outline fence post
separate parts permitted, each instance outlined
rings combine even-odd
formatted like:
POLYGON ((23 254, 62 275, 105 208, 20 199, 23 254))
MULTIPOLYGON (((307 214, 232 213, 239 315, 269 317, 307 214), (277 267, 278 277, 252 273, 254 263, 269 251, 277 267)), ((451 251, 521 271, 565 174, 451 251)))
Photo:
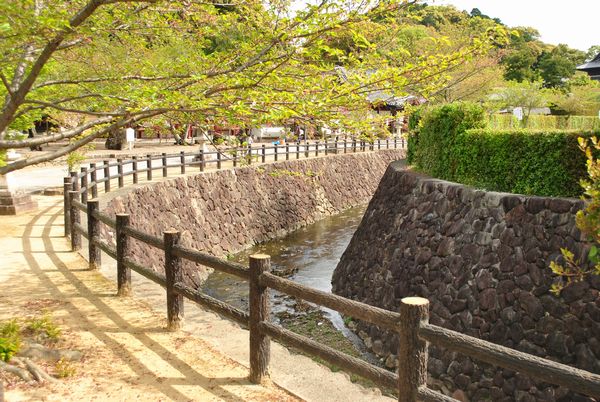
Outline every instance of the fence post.
POLYGON ((167 169, 167 155, 166 153, 162 153, 162 175, 163 177, 167 177, 168 174, 167 169))
POLYGON ((289 145, 286 141, 285 149, 286 157, 286 158, 284 159, 289 160, 289 145))
POLYGON ((262 163, 265 163, 266 161, 266 148, 265 144, 262 144, 262 163))
POLYGON ((137 184, 138 182, 138 165, 137 156, 133 156, 132 158, 132 162, 133 180, 133 184, 137 184))
POLYGON ((352 149, 354 154, 356 151, 356 146, 357 142, 356 139, 352 139, 352 149))
POLYGON ((344 154, 348 153, 347 152, 347 141, 348 140, 344 139, 344 145, 343 150, 344 148, 344 154))
POLYGON ((76 251, 81 249, 81 233, 76 229, 76 225, 80 224, 80 216, 79 209, 74 205, 74 201, 78 199, 79 191, 69 191, 69 195, 70 215, 71 223, 70 227, 71 231, 71 247, 72 251, 76 251))
POLYGON ((300 142, 297 142, 296 149, 296 159, 298 160, 300 157, 300 142))
POLYGON ((325 143, 325 151, 324 149, 325 155, 328 155, 328 142, 326 138, 325 143))
POLYGON ((89 190, 88 185, 87 168, 85 167, 81 167, 81 175, 82 173, 81 180, 81 189, 86 189, 83 191, 81 191, 81 201, 82 203, 86 203, 88 198, 88 192, 89 190))
POLYGON ((274 144, 274 160, 275 162, 278 161, 278 144, 274 144))
POLYGON ((69 177, 63 177, 63 200, 64 206, 63 204, 64 226, 64 233, 65 237, 69 236, 70 232, 70 202, 69 193, 72 189, 71 178, 69 177))
POLYGON ((310 147, 310 143, 307 142, 305 145, 305 157, 307 158, 309 157, 310 147))
POLYGON ((395 136, 394 141, 394 149, 397 149, 397 139, 395 136))
POLYGON ((118 181, 118 187, 121 188, 124 186, 123 166, 123 162, 122 159, 117 159, 117 163, 118 181))
POLYGON ((152 180, 152 157, 149 153, 147 156, 147 180, 150 181, 152 180))
POLYGON ((315 156, 318 157, 319 153, 319 146, 320 144, 318 140, 315 144, 315 156))
POLYGON ((236 167, 237 167, 238 154, 240 150, 237 146, 234 148, 234 152, 232 156, 232 161, 234 169, 236 167))
POLYGON ((200 167, 200 171, 203 172, 204 172, 205 168, 205 157, 204 152, 202 149, 199 151, 200 167))
POLYGON ((386 138, 386 149, 389 149, 389 138, 386 138))
POLYGON ((378 150, 382 149, 381 148, 381 139, 379 139, 377 140, 378 146, 378 150))
POLYGON ((185 163, 185 151, 181 151, 180 154, 180 172, 181 174, 185 174, 186 170, 185 163))
POLYGON ((105 160, 103 161, 104 165, 103 169, 104 177, 105 181, 104 182, 105 193, 106 193, 110 192, 111 188, 110 179, 110 173, 109 160, 105 160))
POLYGON ((128 296, 132 294, 131 285, 131 271, 125 264, 125 259, 129 253, 129 239, 124 231, 125 227, 129 225, 129 214, 116 214, 116 228, 117 262, 117 281, 118 287, 117 296, 128 296))
POLYGON ((220 170, 221 168, 222 163, 221 156, 222 156, 220 151, 217 150, 217 169, 220 170))
POLYGON ((100 225, 100 221, 92 215, 99 210, 99 202, 96 198, 91 200, 87 201, 87 216, 88 238, 89 264, 89 269, 98 269, 101 264, 101 251, 94 242, 99 239, 100 225))
POLYGON ((248 144, 247 152, 248 158, 247 156, 248 165, 251 165, 252 163, 252 144, 248 144))
POLYGON ((401 321, 401 325, 399 325, 399 348, 398 353, 399 369, 398 373, 399 377, 398 390, 399 398, 399 402, 413 402, 417 401, 418 393, 419 388, 426 385, 427 377, 427 342, 419 338, 418 333, 421 322, 428 322, 429 316, 429 300, 418 297, 408 297, 402 299, 400 307, 401 321))
POLYGON ((97 179, 96 164, 94 163, 90 163, 90 170, 91 188, 91 192, 92 198, 97 198, 98 194, 97 183, 97 179))
POLYGON ((70 174, 71 180, 71 184, 72 186, 70 190, 79 192, 79 180, 77 176, 77 172, 73 171, 71 171, 70 174))
POLYGON ((250 372, 249 379, 252 383, 259 384, 268 376, 268 372, 270 357, 270 338, 260 332, 260 322, 269 320, 270 312, 268 288, 260 285, 260 275, 264 272, 270 272, 270 256, 262 254, 256 254, 249 257, 249 262, 250 284, 249 291, 249 310, 250 320, 249 324, 250 340, 250 372))
POLYGON ((180 232, 173 230, 163 231, 165 250, 165 268, 166 284, 167 306, 168 330, 173 331, 179 330, 182 326, 184 311, 184 299, 182 295, 177 294, 174 288, 174 284, 183 282, 182 259, 174 255, 173 248, 179 243, 180 237, 180 232))

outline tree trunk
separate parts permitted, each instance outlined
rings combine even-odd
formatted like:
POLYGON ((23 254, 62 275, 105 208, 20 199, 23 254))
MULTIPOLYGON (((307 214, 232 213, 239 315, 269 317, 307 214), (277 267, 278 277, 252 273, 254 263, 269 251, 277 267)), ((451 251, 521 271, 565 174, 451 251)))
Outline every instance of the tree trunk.
POLYGON ((120 150, 124 149, 126 143, 125 134, 124 130, 122 128, 118 128, 110 131, 107 139, 105 143, 105 148, 113 150, 120 150))

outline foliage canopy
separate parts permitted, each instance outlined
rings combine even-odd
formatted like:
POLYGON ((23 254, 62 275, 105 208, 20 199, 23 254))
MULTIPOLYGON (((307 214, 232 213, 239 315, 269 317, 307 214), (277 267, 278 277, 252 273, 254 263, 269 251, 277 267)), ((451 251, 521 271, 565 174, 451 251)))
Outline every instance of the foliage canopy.
POLYGON ((222 125, 232 124, 245 126, 296 119, 337 123, 346 121, 349 129, 359 131, 365 123, 347 118, 352 111, 369 107, 365 94, 375 91, 427 95, 438 89, 447 79, 445 72, 488 50, 492 42, 501 41, 504 35, 502 28, 492 26, 450 50, 437 45, 441 40, 435 37, 426 51, 412 52, 406 48, 432 35, 406 26, 405 20, 411 2, 405 0, 323 1, 294 12, 288 2, 251 0, 228 4, 200 1, 136 0, 16 0, 0 3, 0 29, 2 57, 0 64, 2 107, 0 114, 0 151, 68 139, 70 143, 55 153, 14 162, 0 169, 3 173, 64 155, 111 131, 148 119, 175 119, 222 125), (66 130, 36 139, 10 139, 10 131, 27 129, 44 114, 51 114, 66 130), (333 67, 341 63, 347 71, 347 79, 342 80, 333 67))

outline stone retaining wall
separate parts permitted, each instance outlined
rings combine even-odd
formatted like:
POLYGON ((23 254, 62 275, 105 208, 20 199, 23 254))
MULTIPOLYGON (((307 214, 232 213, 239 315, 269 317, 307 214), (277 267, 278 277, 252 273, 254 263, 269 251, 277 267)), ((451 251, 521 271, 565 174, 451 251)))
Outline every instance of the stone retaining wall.
MULTIPOLYGON (((390 162, 404 157, 404 150, 382 150, 375 152, 337 155, 312 159, 288 161, 272 164, 209 172, 172 179, 133 190, 110 201, 105 210, 110 214, 128 212, 132 226, 154 235, 161 236, 164 230, 174 228, 182 231, 182 241, 184 245, 221 257, 240 250, 253 244, 277 237, 353 206, 368 202, 390 162)), ((162 253, 133 240, 132 255, 135 260, 160 272, 163 268, 162 253)), ((207 276, 209 270, 188 263, 184 264, 186 279, 194 285, 200 284, 207 276)))
MULTIPOLYGON (((397 312, 400 299, 409 296, 423 296, 431 301, 431 323, 539 356, 551 359, 600 374, 600 280, 596 278, 570 286, 558 298, 548 292, 553 280, 548 264, 559 256, 560 247, 567 247, 579 255, 586 253, 573 219, 575 212, 583 207, 581 200, 531 197, 482 191, 456 184, 428 178, 405 170, 401 164, 392 163, 383 178, 354 237, 336 269, 332 280, 334 293, 397 312)), ((431 347, 429 363, 430 386, 465 400, 522 401, 587 401, 591 400, 545 384, 537 384, 530 379, 515 372, 484 365, 458 354, 431 347)), ((371 348, 382 357, 388 367, 396 366, 397 336, 358 321, 356 330, 371 348)))

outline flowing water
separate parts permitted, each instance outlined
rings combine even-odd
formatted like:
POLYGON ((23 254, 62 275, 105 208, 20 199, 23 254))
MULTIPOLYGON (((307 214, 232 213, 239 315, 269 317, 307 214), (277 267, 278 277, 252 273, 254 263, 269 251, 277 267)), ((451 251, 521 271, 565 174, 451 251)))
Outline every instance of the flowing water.
MULTIPOLYGON (((232 260, 248 265, 248 256, 257 253, 263 253, 271 256, 272 270, 277 271, 294 273, 285 276, 298 283, 326 292, 331 292, 331 279, 333 272, 363 216, 366 209, 366 204, 345 211, 337 215, 326 218, 298 230, 283 238, 270 241, 253 247, 233 256, 232 260)), ((247 309, 248 293, 248 283, 222 273, 216 272, 211 274, 203 286, 203 291, 216 298, 243 309, 247 309)), ((323 308, 326 316, 333 324, 339 330, 356 345, 363 349, 362 344, 358 337, 345 326, 342 318, 337 312, 323 308)), ((290 308, 285 298, 275 294, 272 300, 272 308, 275 313, 290 308)))

